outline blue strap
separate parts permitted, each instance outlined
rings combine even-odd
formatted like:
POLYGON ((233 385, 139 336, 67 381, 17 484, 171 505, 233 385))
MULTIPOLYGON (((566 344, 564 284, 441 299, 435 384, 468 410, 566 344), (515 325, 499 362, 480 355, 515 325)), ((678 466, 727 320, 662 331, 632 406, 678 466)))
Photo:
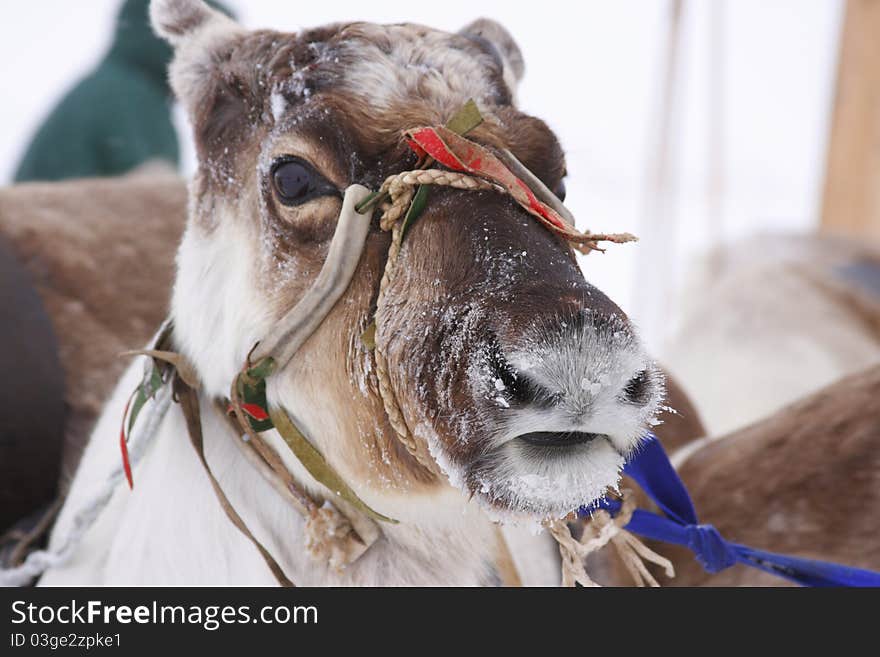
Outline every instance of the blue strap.
MULTIPOLYGON (((831 563, 782 555, 755 549, 725 540, 713 526, 699 523, 691 498, 656 436, 649 432, 643 443, 625 465, 624 473, 634 479, 662 511, 662 515, 640 509, 635 510, 625 529, 643 537, 684 546, 693 551, 697 560, 709 573, 716 573, 737 563, 741 563, 807 586, 880 586, 880 573, 831 563)), ((580 515, 589 515, 593 510, 604 509, 614 516, 620 511, 621 501, 604 498, 580 510, 580 515)))

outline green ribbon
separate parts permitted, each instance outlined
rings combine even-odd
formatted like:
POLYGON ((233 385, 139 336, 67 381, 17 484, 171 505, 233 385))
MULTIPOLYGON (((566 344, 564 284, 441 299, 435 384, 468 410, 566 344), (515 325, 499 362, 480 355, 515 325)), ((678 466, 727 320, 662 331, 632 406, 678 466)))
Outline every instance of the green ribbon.
POLYGON ((130 435, 137 417, 148 399, 153 398, 163 385, 163 381, 159 366, 151 359, 149 365, 142 381, 138 387, 134 398, 132 402, 128 423, 128 435, 130 435))
POLYGON ((374 520, 396 524, 398 521, 378 513, 360 499, 295 425, 284 410, 280 409, 269 409, 271 420, 276 429, 295 456, 315 480, 319 482, 363 513, 374 520))
MULTIPOLYGON (((474 100, 470 98, 449 120, 446 124, 446 128, 462 136, 466 136, 471 131, 480 125, 484 120, 474 100)), ((427 192, 421 193, 425 186, 419 186, 406 219, 404 229, 407 221, 414 221, 423 211, 427 201, 427 192), (418 199, 421 204, 416 212, 412 214, 412 205, 415 205, 418 199)), ((357 212, 362 214, 371 209, 381 201, 385 195, 381 195, 379 192, 374 192, 369 195, 355 208, 357 212)))
POLYGON ((255 432, 263 432, 273 428, 277 431, 296 458, 315 480, 346 501, 372 519, 383 522, 398 523, 393 519, 382 515, 363 502, 304 435, 282 408, 269 408, 266 396, 266 378, 274 372, 276 364, 272 358, 268 357, 243 372, 237 377, 235 385, 242 401, 249 404, 254 404, 267 411, 269 417, 264 420, 258 420, 243 411, 246 419, 255 432))
POLYGON ((473 99, 469 99, 456 113, 447 123, 445 127, 451 131, 463 136, 480 125, 484 120, 476 104, 473 99))
MULTIPOLYGON (((470 98, 447 123, 445 127, 451 131, 464 136, 481 124, 484 120, 475 102, 470 98)), ((403 222, 401 239, 405 238, 407 231, 423 212, 427 204, 428 196, 428 186, 421 185, 417 188, 403 222)))
MULTIPOLYGON (((266 377, 274 371, 275 362, 272 358, 267 357, 237 377, 236 384, 239 397, 244 403, 256 405, 265 410, 268 408, 266 393, 266 377)), ((270 418, 260 420, 245 413, 245 417, 255 432, 262 432, 272 428, 273 424, 270 418)))

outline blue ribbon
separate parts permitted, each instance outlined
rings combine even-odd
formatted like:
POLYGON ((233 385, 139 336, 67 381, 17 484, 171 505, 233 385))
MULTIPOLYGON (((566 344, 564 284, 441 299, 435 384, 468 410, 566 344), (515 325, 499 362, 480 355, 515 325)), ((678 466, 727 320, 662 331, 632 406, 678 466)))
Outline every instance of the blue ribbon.
MULTIPOLYGON (((634 511, 631 519, 625 528, 633 533, 651 539, 681 545, 691 550, 700 564, 710 573, 716 573, 737 563, 741 563, 790 580, 805 586, 880 586, 880 573, 821 561, 799 558, 759 550, 725 540, 712 525, 700 524, 690 496, 655 435, 649 432, 642 444, 626 464, 623 471, 635 481, 662 511, 663 515, 640 509, 634 511)), ((604 498, 578 511, 583 517, 598 509, 604 509, 614 516, 620 511, 621 501, 604 498)))

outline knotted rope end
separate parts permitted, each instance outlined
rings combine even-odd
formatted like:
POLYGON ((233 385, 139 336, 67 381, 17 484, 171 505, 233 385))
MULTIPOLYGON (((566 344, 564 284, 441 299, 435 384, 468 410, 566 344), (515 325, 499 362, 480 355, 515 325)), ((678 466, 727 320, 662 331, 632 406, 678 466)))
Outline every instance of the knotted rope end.
POLYGON ((549 521, 546 526, 559 546, 562 563, 562 584, 569 587, 579 584, 583 586, 599 586, 587 573, 585 563, 587 557, 609 543, 613 544, 624 565, 637 586, 661 586, 647 568, 644 562, 649 562, 662 567, 669 578, 676 576, 672 562, 652 550, 624 528, 630 521, 635 508, 635 502, 631 491, 623 489, 620 510, 614 518, 608 511, 601 509, 592 512, 590 522, 584 528, 583 534, 578 541, 572 536, 568 523, 564 520, 549 521))

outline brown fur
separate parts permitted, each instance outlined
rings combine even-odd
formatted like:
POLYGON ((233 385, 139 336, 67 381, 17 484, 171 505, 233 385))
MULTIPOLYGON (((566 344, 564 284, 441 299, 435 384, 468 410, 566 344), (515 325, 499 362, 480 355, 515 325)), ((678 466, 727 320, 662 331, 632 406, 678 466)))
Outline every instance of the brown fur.
POLYGON ((129 361, 118 356, 123 351, 144 346, 167 312, 168 296, 174 273, 173 253, 185 220, 186 192, 183 182, 174 175, 142 175, 106 180, 97 179, 48 184, 32 183, 0 190, 0 229, 14 246, 17 254, 29 271, 52 320, 59 344, 61 362, 65 372, 68 410, 63 478, 72 476, 81 451, 104 402, 129 361))
MULTIPOLYGON (((297 132, 311 131, 324 149, 331 148, 343 162, 350 181, 376 187, 386 176, 415 161, 401 139, 404 130, 420 126, 442 124, 468 99, 451 95, 443 99, 425 88, 401 94, 399 104, 389 108, 378 108, 345 80, 346 73, 358 58, 369 56, 369 52, 388 53, 393 39, 408 38, 417 40, 430 33, 437 39, 438 31, 411 25, 381 27, 363 22, 308 30, 295 35, 262 30, 232 35, 212 52, 211 69, 206 71, 197 93, 201 99, 194 107, 193 121, 202 174, 221 191, 240 185, 242 171, 235 164, 249 161, 240 150, 263 140, 273 125, 269 90, 278 89, 292 107, 309 101, 307 111, 296 114, 297 132), (318 53, 326 53, 318 62, 318 53), (357 161, 349 156, 357 152, 357 161)), ((442 47, 464 51, 481 62, 491 83, 485 99, 496 108, 475 136, 494 145, 505 144, 553 190, 565 170, 561 150, 549 129, 538 119, 524 115, 510 106, 510 96, 497 61, 466 36, 448 34, 442 47)))
POLYGON ((462 29, 460 33, 478 41, 480 45, 484 45, 492 52, 493 56, 497 55, 502 61, 504 68, 509 68, 511 77, 518 81, 523 77, 525 70, 525 65, 521 51, 511 36, 501 25, 494 21, 486 19, 478 19, 462 29))
POLYGON ((199 27, 210 17, 211 11, 208 7, 195 5, 189 2, 181 0, 172 0, 168 4, 174 20, 163 21, 161 27, 168 33, 176 36, 180 36, 199 27))

